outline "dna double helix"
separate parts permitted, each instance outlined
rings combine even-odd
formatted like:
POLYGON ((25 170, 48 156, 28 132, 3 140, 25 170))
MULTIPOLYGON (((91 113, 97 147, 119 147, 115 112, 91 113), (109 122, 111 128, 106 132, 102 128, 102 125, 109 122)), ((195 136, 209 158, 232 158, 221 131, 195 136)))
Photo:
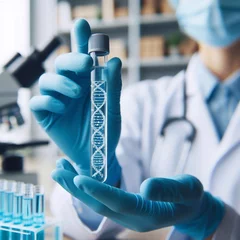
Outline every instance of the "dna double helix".
POLYGON ((106 124, 106 117, 105 112, 101 111, 104 109, 104 105, 106 104, 106 94, 105 87, 106 81, 102 80, 98 81, 94 81, 92 84, 92 93, 91 97, 92 105, 92 111, 91 122, 92 134, 91 138, 92 150, 91 162, 92 172, 92 177, 94 178, 98 178, 99 180, 104 179, 105 175, 106 157, 106 144, 105 146, 106 140, 105 132, 106 124))

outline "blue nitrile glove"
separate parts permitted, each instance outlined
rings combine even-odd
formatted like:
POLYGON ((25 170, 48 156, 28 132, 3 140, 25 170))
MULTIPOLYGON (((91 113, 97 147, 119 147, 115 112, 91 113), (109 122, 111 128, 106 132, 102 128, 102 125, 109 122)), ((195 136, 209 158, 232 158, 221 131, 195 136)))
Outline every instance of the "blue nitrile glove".
MULTIPOLYGON (((90 89, 90 74, 93 64, 92 58, 87 54, 88 48, 88 40, 91 34, 91 30, 89 25, 85 20, 81 19, 75 23, 75 32, 78 52, 74 53, 63 54, 56 59, 56 74, 52 73, 48 73, 41 76, 39 82, 41 96, 36 96, 31 99, 30 106, 38 122, 47 133, 65 154, 76 163, 78 172, 84 175, 90 174, 90 89)), ((121 61, 117 58, 113 58, 107 63, 108 71, 108 176, 107 183, 114 184, 119 181, 121 173, 121 169, 115 156, 115 149, 119 140, 121 124, 120 107, 121 79, 121 61)))
POLYGON ((224 205, 221 200, 214 197, 209 193, 204 191, 201 182, 195 177, 188 175, 181 175, 170 179, 164 178, 151 178, 144 181, 141 185, 140 194, 132 194, 106 184, 98 182, 86 176, 75 176, 74 179, 68 178, 61 173, 62 170, 56 170, 53 174, 53 178, 63 186, 67 190, 74 195, 86 193, 89 198, 89 202, 85 199, 86 195, 77 197, 95 211, 100 214, 105 216, 127 228, 142 232, 154 230, 169 226, 174 226, 179 231, 196 239, 204 239, 214 233, 223 218, 224 212, 224 205), (67 185, 73 185, 72 182, 74 182, 79 191, 75 187, 73 192, 67 185))

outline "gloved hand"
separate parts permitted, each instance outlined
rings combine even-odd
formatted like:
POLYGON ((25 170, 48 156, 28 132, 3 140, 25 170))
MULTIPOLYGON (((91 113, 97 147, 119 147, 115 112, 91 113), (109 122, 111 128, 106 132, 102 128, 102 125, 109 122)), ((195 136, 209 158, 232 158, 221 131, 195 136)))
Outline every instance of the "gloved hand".
MULTIPOLYGON (((82 19, 77 21, 74 28, 76 37, 77 48, 78 52, 74 53, 63 54, 56 59, 56 74, 52 73, 48 73, 41 76, 39 82, 41 96, 36 96, 31 99, 30 103, 30 107, 34 114, 38 122, 47 133, 65 154, 76 163, 78 172, 84 175, 89 175, 90 165, 90 74, 93 64, 92 58, 87 54, 88 50, 88 40, 91 34, 91 30, 89 24, 82 19)), ((121 125, 120 106, 121 82, 121 61, 117 58, 113 58, 107 63, 108 71, 108 163, 108 178, 107 182, 114 185, 120 178, 121 169, 115 157, 115 151, 119 138, 121 125)))
POLYGON ((139 194, 133 194, 97 181, 85 176, 78 176, 72 172, 69 167, 62 167, 54 171, 52 175, 55 181, 59 183, 69 192, 82 201, 89 207, 98 213, 107 217, 125 227, 137 231, 142 232, 154 230, 174 225, 177 230, 196 239, 204 239, 214 233, 223 218, 224 212, 224 204, 218 199, 214 197, 209 193, 204 191, 201 182, 195 177, 188 175, 182 175, 172 178, 150 178, 144 181, 141 185, 139 194))

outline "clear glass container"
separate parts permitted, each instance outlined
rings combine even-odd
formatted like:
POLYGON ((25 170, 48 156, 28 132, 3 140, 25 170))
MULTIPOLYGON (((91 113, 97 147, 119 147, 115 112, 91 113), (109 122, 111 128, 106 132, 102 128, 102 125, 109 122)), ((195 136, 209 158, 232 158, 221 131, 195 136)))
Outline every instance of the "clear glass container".
POLYGON ((91 73, 91 177, 103 183, 107 178, 107 69, 106 65, 108 58, 108 56, 99 52, 91 52, 90 55, 93 59, 93 69, 91 73))
POLYGON ((40 185, 36 185, 38 186, 35 186, 35 195, 34 218, 34 224, 37 228, 38 227, 44 224, 45 220, 44 221, 45 211, 45 204, 44 191, 44 187, 40 185))
POLYGON ((16 185, 16 190, 14 194, 13 205, 13 223, 16 224, 20 224, 22 223, 23 205, 23 197, 25 184, 22 182, 17 182, 16 185))

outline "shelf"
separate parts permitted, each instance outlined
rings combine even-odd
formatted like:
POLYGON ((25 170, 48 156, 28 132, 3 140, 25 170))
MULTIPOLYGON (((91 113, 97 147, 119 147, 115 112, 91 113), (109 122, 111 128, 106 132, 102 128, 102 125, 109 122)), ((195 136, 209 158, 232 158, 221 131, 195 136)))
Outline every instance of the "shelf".
POLYGON ((174 57, 168 57, 160 58, 146 59, 142 59, 140 63, 140 66, 144 68, 153 67, 172 67, 179 66, 179 67, 183 66, 183 67, 187 66, 188 63, 190 59, 190 57, 181 56, 177 57, 178 56, 174 57))
MULTIPOLYGON (((127 16, 122 18, 118 18, 111 20, 107 21, 101 20, 90 20, 88 21, 93 31, 100 30, 114 30, 118 31, 119 28, 128 28, 129 24, 129 20, 127 16)), ((140 21, 141 25, 161 24, 166 23, 172 22, 176 22, 177 21, 175 15, 167 14, 157 14, 153 15, 149 15, 141 16, 140 21)), ((60 30, 61 35, 62 34, 69 34, 71 28, 74 24, 74 20, 73 20, 68 29, 60 30)))
POLYGON ((176 16, 171 14, 158 14, 154 15, 149 15, 141 16, 141 17, 140 21, 142 25, 157 24, 167 23, 172 22, 177 22, 176 16))
POLYGON ((128 26, 128 19, 127 17, 125 18, 117 18, 113 20, 106 21, 102 20, 99 20, 89 21, 90 27, 91 25, 92 30, 105 29, 112 29, 116 28, 117 31, 117 28, 127 28, 128 26))
MULTIPOLYGON (((191 58, 192 57, 181 56, 177 56, 175 57, 152 58, 146 59, 142 59, 140 62, 140 67, 144 68, 161 67, 186 67, 188 64, 191 58)), ((122 69, 126 70, 132 63, 133 66, 135 61, 131 60, 123 60, 122 63, 122 69)))
MULTIPOLYGON (((128 28, 128 18, 118 18, 116 19, 107 21, 99 20, 88 20, 89 24, 90 24, 91 28, 93 31, 100 30, 110 30, 115 29, 116 31, 120 29, 118 28, 128 28)), ((71 29, 74 24, 75 20, 73 20, 68 29, 60 30, 60 34, 69 34, 71 29)))

